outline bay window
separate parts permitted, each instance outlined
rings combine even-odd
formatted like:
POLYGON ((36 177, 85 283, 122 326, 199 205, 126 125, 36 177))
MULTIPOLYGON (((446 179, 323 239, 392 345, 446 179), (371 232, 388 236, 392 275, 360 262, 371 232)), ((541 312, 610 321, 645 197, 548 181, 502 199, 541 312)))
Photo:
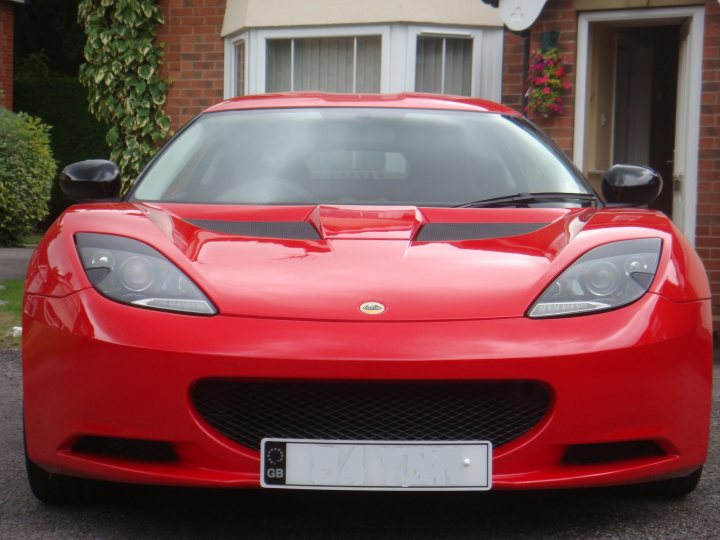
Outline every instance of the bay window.
POLYGON ((416 91, 481 97, 497 101, 501 100, 502 29, 493 27, 464 28, 392 23, 383 25, 327 26, 320 27, 253 29, 226 38, 225 96, 294 91, 317 91, 347 93, 395 93, 416 91))

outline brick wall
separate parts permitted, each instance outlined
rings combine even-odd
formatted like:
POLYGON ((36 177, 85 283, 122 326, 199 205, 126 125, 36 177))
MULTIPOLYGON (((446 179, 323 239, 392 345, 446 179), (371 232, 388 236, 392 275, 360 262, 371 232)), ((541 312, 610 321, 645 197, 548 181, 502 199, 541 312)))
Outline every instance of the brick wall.
MULTIPOLYGON (((566 80, 571 83, 573 89, 563 95, 564 115, 558 117, 546 118, 539 116, 531 116, 532 120, 558 144, 568 156, 572 157, 574 114, 575 61, 577 44, 577 16, 574 6, 573 0, 548 0, 540 16, 531 28, 531 51, 540 48, 542 32, 555 31, 559 33, 558 46, 565 61, 571 68, 566 80)), ((507 30, 504 37, 503 83, 502 99, 504 104, 519 110, 524 89, 523 54, 523 39, 507 30)))
POLYGON ((3 95, 0 99, 0 106, 8 109, 12 109, 13 74, 13 17, 14 15, 12 3, 0 0, 0 89, 3 95))
POLYGON ((162 70, 163 76, 172 80, 165 110, 171 119, 171 127, 176 130, 205 108, 223 99, 223 73, 224 69, 223 42, 220 34, 225 10, 226 0, 161 0, 160 5, 165 17, 165 24, 158 27, 158 41, 165 43, 164 64, 162 70))
POLYGON ((720 326, 720 6, 716 0, 706 0, 704 37, 703 80, 701 105, 698 186, 698 197, 696 239, 697 250, 704 262, 711 284, 713 295, 714 326, 717 331, 720 326))

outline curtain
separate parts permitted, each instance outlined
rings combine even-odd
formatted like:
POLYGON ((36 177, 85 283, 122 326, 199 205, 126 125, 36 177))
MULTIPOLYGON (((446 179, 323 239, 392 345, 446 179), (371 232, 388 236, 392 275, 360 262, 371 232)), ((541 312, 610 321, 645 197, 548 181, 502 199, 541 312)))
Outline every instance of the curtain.
POLYGON ((452 38, 425 36, 418 36, 416 58, 416 80, 415 87, 417 91, 462 95, 471 95, 472 58, 472 38, 452 38))
POLYGON ((241 96, 245 94, 245 44, 244 40, 240 40, 235 45, 236 71, 236 77, 235 96, 241 96))
POLYGON ((364 36, 362 37, 344 37, 289 39, 267 40, 266 80, 266 92, 312 90, 347 93, 354 92, 380 92, 381 56, 381 36, 364 36))
POLYGON ((357 38, 356 88, 354 92, 363 93, 376 93, 380 92, 381 86, 381 36, 363 36, 357 38))
POLYGON ((444 93, 448 94, 463 95, 469 96, 471 92, 472 50, 472 40, 463 38, 445 38, 446 42, 444 84, 444 93))
POLYGON ((267 40, 266 77, 266 92, 279 92, 291 90, 291 40, 286 40, 267 40))

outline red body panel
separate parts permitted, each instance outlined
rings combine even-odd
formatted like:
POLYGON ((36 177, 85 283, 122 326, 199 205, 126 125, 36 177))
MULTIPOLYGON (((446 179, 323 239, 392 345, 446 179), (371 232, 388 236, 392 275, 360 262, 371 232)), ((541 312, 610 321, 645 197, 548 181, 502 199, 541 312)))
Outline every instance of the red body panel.
POLYGON ((208 108, 204 112, 208 113, 221 111, 272 108, 335 107, 377 107, 400 108, 433 109, 499 113, 512 116, 520 116, 518 112, 508 107, 490 101, 474 98, 460 98, 456 96, 445 96, 433 94, 414 93, 388 94, 383 95, 371 94, 354 95, 344 94, 331 94, 316 92, 298 92, 257 95, 234 98, 208 108))
POLYGON ((64 298, 29 296, 25 308, 25 407, 30 457, 47 470, 131 482, 218 486, 258 486, 259 471, 258 453, 238 446, 212 430, 193 412, 188 392, 195 381, 209 377, 252 379, 467 380, 519 379, 544 381, 556 397, 550 414, 534 431, 497 451, 493 467, 495 487, 558 487, 621 483, 686 473, 704 463, 707 446, 711 376, 708 302, 673 303, 653 293, 623 310, 593 316, 593 325, 580 318, 535 321, 525 318, 485 321, 372 323, 275 320, 229 317, 199 318, 157 313, 112 303, 90 289, 64 298), (171 441, 181 456, 177 464, 150 464, 74 454, 68 450, 79 436, 86 434, 171 441), (566 466, 560 461, 568 445, 652 438, 664 446, 669 455, 604 465, 566 466))
MULTIPOLYGON (((710 413, 712 361, 710 291, 701 262, 690 245, 663 214, 645 210, 596 208, 444 208, 333 206, 264 207, 121 202, 78 205, 68 210, 49 230, 33 256, 27 277, 23 319, 24 407, 29 458, 49 472, 128 482, 202 486, 251 487, 259 486, 259 453, 231 441, 205 423, 194 409, 189 395, 196 382, 208 378, 275 381, 458 381, 538 381, 553 396, 549 412, 532 430, 495 451, 492 468, 494 488, 572 487, 629 483, 688 475, 706 461, 710 413), (219 311, 210 317, 161 312, 118 303, 98 294, 88 279, 75 248, 75 235, 84 231, 131 237, 152 246, 194 281, 219 311), (602 313, 551 319, 530 319, 525 314, 550 283, 583 254, 605 243, 640 238, 661 238, 663 247, 656 275, 647 293, 632 304, 602 313), (169 442, 179 457, 174 463, 142 462, 74 452, 73 445, 84 435, 169 442), (279 240, 218 233, 193 225, 189 220, 309 222, 320 235, 316 240, 279 240), (535 223, 535 231, 515 236, 461 241, 417 241, 422 226, 435 223, 535 223), (664 453, 599 463, 569 465, 562 459, 570 445, 639 441, 654 441, 664 453), (358 310, 359 304, 370 301, 383 302, 388 310, 371 318, 358 310)), ((336 96, 303 94, 235 99, 210 108, 208 112, 261 107, 372 106, 441 108, 511 114, 506 108, 488 102, 423 96, 336 96)))

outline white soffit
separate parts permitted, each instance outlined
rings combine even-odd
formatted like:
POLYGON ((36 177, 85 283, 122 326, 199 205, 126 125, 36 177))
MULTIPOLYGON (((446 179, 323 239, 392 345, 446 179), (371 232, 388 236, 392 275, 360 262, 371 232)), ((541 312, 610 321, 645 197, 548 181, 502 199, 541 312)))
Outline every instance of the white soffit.
POLYGON ((479 0, 313 0, 227 0, 222 35, 226 36, 250 28, 260 28, 391 23, 396 22, 447 25, 469 27, 502 27, 503 25, 497 10, 479 0))

